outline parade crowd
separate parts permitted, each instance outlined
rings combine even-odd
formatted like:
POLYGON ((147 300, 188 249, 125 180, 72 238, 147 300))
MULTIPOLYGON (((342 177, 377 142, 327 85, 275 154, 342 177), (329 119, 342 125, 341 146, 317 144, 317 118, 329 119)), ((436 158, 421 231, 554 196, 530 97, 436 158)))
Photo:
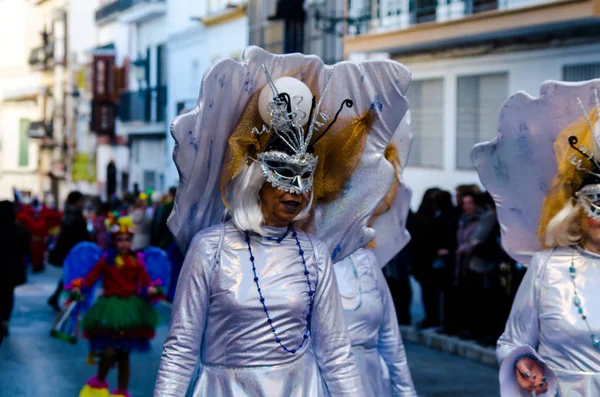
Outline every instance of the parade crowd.
MULTIPOLYGON (((126 195, 120 199, 114 196, 107 202, 102 202, 98 199, 87 197, 77 191, 69 193, 62 211, 48 207, 35 198, 28 203, 21 199, 20 194, 15 190, 15 201, 4 201, 0 203, 0 243, 7 259, 0 269, 1 319, 1 336, 8 336, 8 323, 14 303, 14 288, 26 282, 28 269, 33 273, 42 272, 46 264, 60 268, 70 251, 80 242, 89 241, 95 243, 103 250, 110 248, 110 235, 107 224, 110 219, 115 219, 126 215, 132 218, 136 233, 133 237, 132 249, 140 252, 151 246, 161 248, 167 252, 172 263, 180 266, 173 266, 172 279, 176 282, 183 258, 173 241, 173 237, 168 228, 166 222, 172 210, 176 189, 172 187, 167 194, 160 195, 151 191, 126 195)), ((61 278, 54 293, 48 298, 48 304, 57 312, 61 310, 60 298, 64 287, 61 278)), ((168 292, 167 298, 172 299, 174 292, 174 282, 168 292)))
POLYGON ((451 192, 436 188, 427 189, 417 211, 409 213, 407 227, 411 235, 411 242, 383 269, 394 298, 399 324, 411 325, 411 287, 409 278, 411 274, 420 283, 425 319, 416 325, 421 329, 436 328, 446 334, 474 340, 484 346, 494 346, 503 331, 513 300, 526 269, 506 254, 501 245, 500 229, 493 199, 487 192, 481 192, 477 185, 461 185, 456 188, 454 204, 451 192))
MULTIPOLYGON (((485 346, 493 346, 502 332, 518 287, 526 269, 507 255, 501 247, 500 231, 493 200, 476 185, 462 185, 456 188, 454 204, 451 192, 436 188, 428 188, 417 211, 409 214, 407 227, 411 234, 411 242, 383 269, 394 299, 399 325, 412 325, 411 313, 412 293, 410 279, 411 274, 420 284, 425 318, 415 325, 420 329, 435 328, 446 334, 474 340, 485 346)), ((44 260, 51 265, 60 267, 71 249, 81 241, 92 241, 104 250, 108 248, 110 240, 106 225, 107 218, 127 214, 132 218, 136 232, 133 237, 132 248, 139 252, 151 246, 158 247, 166 251, 172 264, 172 277, 167 298, 172 300, 183 257, 176 245, 166 223, 173 207, 176 190, 172 188, 163 196, 150 193, 127 194, 123 199, 114 198, 108 202, 87 198, 77 191, 69 193, 63 212, 51 209, 34 199, 30 204, 5 202, 0 218, 7 235, 17 236, 27 242, 15 244, 4 238, 5 252, 14 252, 14 265, 3 267, 3 271, 11 274, 2 280, 14 280, 3 287, 2 314, 3 333, 7 333, 9 313, 13 305, 12 290, 26 280, 25 262, 30 263, 32 273, 44 270, 44 260), (14 234, 11 228, 17 228, 22 232, 14 234)), ((59 298, 64 286, 60 280, 54 293, 47 301, 56 311, 60 310, 59 298)))

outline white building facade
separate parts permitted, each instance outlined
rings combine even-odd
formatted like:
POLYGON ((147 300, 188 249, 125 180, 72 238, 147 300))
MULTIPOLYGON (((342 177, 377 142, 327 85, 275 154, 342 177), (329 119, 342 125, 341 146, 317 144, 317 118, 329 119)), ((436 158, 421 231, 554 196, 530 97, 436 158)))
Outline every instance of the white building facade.
MULTIPOLYGON (((103 105, 113 113, 114 131, 104 138, 100 133, 96 153, 97 176, 102 196, 113 194, 120 196, 126 192, 152 190, 165 191, 165 167, 164 163, 167 133, 166 108, 168 67, 166 37, 167 2, 163 0, 101 0, 100 7, 95 10, 95 22, 97 29, 96 49, 92 50, 101 66, 102 71, 106 67, 112 68, 113 73, 108 75, 112 82, 114 106, 112 111, 109 102, 92 107, 92 113, 101 114, 103 105)), ((92 66, 92 79, 99 73, 97 67, 92 66)), ((95 89, 102 82, 94 81, 95 89)))
POLYGON ((429 0, 412 2, 396 1, 358 1, 350 2, 350 13, 364 12, 365 8, 370 9, 371 20, 364 25, 361 35, 351 30, 345 40, 345 52, 347 58, 370 58, 384 54, 405 64, 413 73, 413 82, 408 93, 414 137, 414 143, 405 173, 407 182, 413 190, 412 209, 417 209, 427 188, 438 187, 452 191, 460 184, 480 184, 470 158, 472 145, 494 139, 497 133, 498 115, 505 100, 519 90, 538 97, 541 84, 547 80, 581 81, 600 77, 600 20, 595 16, 591 1, 569 4, 536 0, 499 2, 494 0, 438 2, 429 0))
MULTIPOLYGON (((200 0, 192 2, 184 0, 169 0, 168 7, 167 23, 169 72, 168 77, 169 84, 168 91, 167 120, 171 121, 180 113, 191 110, 197 103, 203 73, 217 60, 226 56, 238 60, 242 52, 248 45, 249 28, 245 1, 209 0, 200 0)), ((166 182, 168 186, 176 186, 178 182, 178 175, 172 159, 174 140, 169 136, 166 147, 166 156, 164 164, 166 171, 166 182)))

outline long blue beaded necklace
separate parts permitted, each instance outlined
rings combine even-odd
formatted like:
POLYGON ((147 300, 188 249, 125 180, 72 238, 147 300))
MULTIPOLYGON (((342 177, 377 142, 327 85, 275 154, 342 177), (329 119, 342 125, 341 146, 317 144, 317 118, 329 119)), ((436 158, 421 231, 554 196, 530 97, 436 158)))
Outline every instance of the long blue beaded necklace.
POLYGON ((574 295, 573 302, 586 325, 590 334, 591 339, 593 344, 596 348, 600 348, 600 339, 597 339, 595 334, 592 329, 590 325, 586 314, 583 308, 580 296, 577 291, 577 287, 575 281, 576 274, 576 270, 574 264, 574 252, 573 250, 571 264, 569 270, 574 289, 574 295))
POLYGON ((308 286, 309 306, 306 318, 306 327, 303 335, 303 339, 296 349, 290 349, 284 345, 278 335, 275 327, 271 318, 263 296, 256 270, 255 261, 250 242, 250 235, 246 230, 246 240, 251 261, 255 284, 256 284, 259 297, 267 318, 267 322, 275 338, 276 344, 277 342, 284 351, 294 354, 303 347, 309 336, 310 332, 310 322, 312 315, 312 311, 314 298, 314 294, 309 277, 310 273, 307 267, 306 261, 304 256, 304 252, 302 248, 296 232, 290 224, 287 231, 282 236, 275 238, 267 236, 267 239, 271 241, 275 241, 279 244, 287 237, 290 231, 291 231, 297 245, 304 269, 304 273, 308 286))

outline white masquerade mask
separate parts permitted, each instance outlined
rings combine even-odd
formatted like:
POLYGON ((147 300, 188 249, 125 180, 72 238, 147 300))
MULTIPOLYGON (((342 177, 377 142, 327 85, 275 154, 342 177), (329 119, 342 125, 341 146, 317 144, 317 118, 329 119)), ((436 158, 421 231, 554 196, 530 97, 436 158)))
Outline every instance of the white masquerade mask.
POLYGON ((280 152, 266 152, 258 155, 258 159, 263 173, 269 183, 274 187, 293 194, 302 194, 310 192, 312 188, 314 177, 314 173, 318 159, 309 154, 302 154, 290 155, 280 152))
POLYGON ((353 103, 350 99, 343 102, 332 123, 312 142, 313 135, 316 130, 324 126, 329 117, 320 112, 321 102, 329 85, 331 77, 326 84, 324 90, 318 103, 308 87, 302 81, 289 77, 281 78, 274 82, 263 64, 263 69, 269 85, 264 88, 259 100, 259 109, 264 122, 270 126, 263 125, 262 131, 255 128, 253 132, 258 135, 265 133, 271 134, 265 151, 257 156, 264 176, 272 186, 293 194, 303 194, 311 191, 318 159, 311 154, 315 144, 331 127, 336 121, 344 106, 353 107, 353 103), (308 122, 306 134, 304 126, 308 122), (312 101, 312 105, 307 106, 312 101))
POLYGON ((588 216, 593 219, 600 220, 600 184, 591 184, 583 187, 577 194, 577 201, 585 211, 588 216))

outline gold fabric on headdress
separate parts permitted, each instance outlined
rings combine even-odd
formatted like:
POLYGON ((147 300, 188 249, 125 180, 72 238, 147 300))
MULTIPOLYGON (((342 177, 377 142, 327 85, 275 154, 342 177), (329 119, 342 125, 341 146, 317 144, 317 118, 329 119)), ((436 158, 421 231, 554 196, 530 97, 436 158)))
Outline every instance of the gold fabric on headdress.
POLYGON ((251 158, 256 159, 256 155, 266 143, 267 138, 266 134, 259 136, 253 133, 253 127, 260 128, 263 122, 260 116, 258 108, 258 101, 261 89, 252 95, 233 133, 228 140, 228 147, 221 176, 220 188, 223 203, 229 208, 226 188, 228 183, 238 175, 247 166, 251 158))
MULTIPOLYGON (((376 117, 375 111, 366 110, 361 116, 349 122, 338 121, 343 127, 333 127, 315 146, 314 156, 318 158, 318 163, 315 172, 313 185, 314 203, 323 203, 336 199, 347 183, 360 161, 368 134, 376 117)), ((263 123, 258 110, 258 100, 261 90, 257 91, 251 98, 229 140, 220 182, 222 200, 227 207, 228 184, 246 168, 251 160, 257 158, 257 154, 264 151, 269 137, 268 133, 257 135, 253 133, 253 128, 261 129, 263 123)), ((315 131, 313 139, 317 139, 321 131, 315 131)), ((314 93, 317 87, 309 87, 314 93)))
POLYGON ((313 188, 315 202, 323 203, 336 199, 354 172, 362 156, 366 139, 375 118, 375 112, 367 110, 361 116, 347 124, 337 133, 331 130, 316 144, 314 156, 318 158, 314 179, 313 188))
MULTIPOLYGON (((369 226, 372 227, 375 223, 378 217, 391 209, 396 199, 400 185, 397 175, 399 174, 401 166, 401 162, 399 158, 398 150, 394 144, 390 143, 387 147, 384 154, 386 159, 394 166, 394 178, 391 186, 387 193, 374 212, 369 221, 369 226)), ((377 248, 376 239, 372 239, 367 245, 367 247, 373 249, 377 248)))
MULTIPOLYGON (((578 139, 577 148, 583 146, 588 150, 590 154, 596 154, 594 138, 587 121, 582 117, 569 125, 559 134, 554 143, 554 147, 558 169, 543 203, 538 232, 538 237, 546 249, 551 247, 545 247, 545 235, 548 224, 569 201, 574 199, 575 194, 579 189, 587 173, 578 169, 571 161, 574 155, 581 163, 580 168, 591 170, 595 169, 592 162, 582 155, 576 152, 569 144, 569 137, 574 136, 578 139)), ((597 119, 596 111, 592 111, 588 116, 593 125, 597 119)))

